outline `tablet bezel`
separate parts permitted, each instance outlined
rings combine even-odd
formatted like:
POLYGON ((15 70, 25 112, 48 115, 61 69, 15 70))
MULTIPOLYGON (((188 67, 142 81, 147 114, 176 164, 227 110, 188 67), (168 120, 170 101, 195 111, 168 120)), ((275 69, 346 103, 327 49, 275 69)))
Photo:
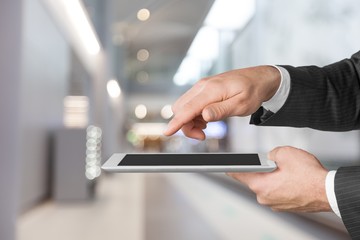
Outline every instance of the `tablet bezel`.
MULTIPOLYGON (((258 154, 261 165, 216 165, 218 166, 210 165, 186 166, 171 166, 167 165, 161 166, 117 166, 128 153, 115 153, 102 165, 102 169, 106 171, 113 172, 172 172, 270 172, 276 169, 276 165, 274 161, 268 160, 266 154, 258 154)), ((232 154, 236 154, 243 155, 240 153, 210 153, 213 154, 219 154, 223 155, 232 154)), ((128 154, 151 155, 152 153, 130 153, 128 154)), ((163 154, 167 155, 178 154, 176 153, 153 153, 155 154, 163 154)), ((210 154, 208 153, 196 153, 199 154, 210 154)), ((181 155, 187 155, 182 153, 181 155)))

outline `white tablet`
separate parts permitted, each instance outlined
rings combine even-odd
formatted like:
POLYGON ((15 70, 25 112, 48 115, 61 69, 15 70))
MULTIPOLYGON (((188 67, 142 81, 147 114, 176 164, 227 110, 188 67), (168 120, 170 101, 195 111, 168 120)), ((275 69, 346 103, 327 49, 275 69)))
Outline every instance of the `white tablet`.
POLYGON ((102 169, 113 172, 270 172, 277 168, 275 162, 268 160, 265 154, 247 154, 225 153, 215 153, 183 154, 172 154, 164 153, 148 154, 118 153, 113 155, 103 164, 102 169))

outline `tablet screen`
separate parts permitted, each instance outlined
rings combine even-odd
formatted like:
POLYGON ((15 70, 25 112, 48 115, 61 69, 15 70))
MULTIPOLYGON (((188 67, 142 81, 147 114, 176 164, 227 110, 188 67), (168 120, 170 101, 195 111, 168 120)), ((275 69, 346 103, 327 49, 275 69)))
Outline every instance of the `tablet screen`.
POLYGON ((117 166, 192 166, 203 165, 207 166, 240 165, 261 165, 259 158, 257 154, 126 154, 122 161, 117 166))

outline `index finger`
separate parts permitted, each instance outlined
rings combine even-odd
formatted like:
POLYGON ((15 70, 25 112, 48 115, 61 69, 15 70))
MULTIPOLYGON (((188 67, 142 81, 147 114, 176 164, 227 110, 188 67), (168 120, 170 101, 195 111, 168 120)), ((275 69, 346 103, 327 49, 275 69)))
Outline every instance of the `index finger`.
POLYGON ((202 91, 195 96, 187 102, 181 106, 179 108, 174 115, 173 119, 168 123, 168 126, 164 133, 164 135, 168 136, 172 135, 179 130, 187 123, 191 121, 202 114, 203 109, 208 105, 212 103, 217 102, 218 100, 215 95, 217 94, 210 94, 206 91, 202 91))

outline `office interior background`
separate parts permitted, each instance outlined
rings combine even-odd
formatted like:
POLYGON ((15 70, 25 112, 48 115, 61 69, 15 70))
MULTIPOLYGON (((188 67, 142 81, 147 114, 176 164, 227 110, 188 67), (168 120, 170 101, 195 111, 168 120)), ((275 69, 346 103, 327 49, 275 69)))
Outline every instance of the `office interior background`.
POLYGON ((193 173, 161 174, 108 174, 100 170, 100 165, 115 152, 267 152, 276 146, 289 145, 304 149, 316 155, 327 168, 360 164, 360 132, 333 133, 304 129, 257 127, 248 124, 249 118, 232 118, 209 124, 206 141, 201 142, 189 139, 179 133, 172 137, 163 137, 162 132, 171 116, 171 104, 194 83, 203 77, 236 68, 265 64, 308 65, 325 65, 348 57, 359 50, 360 6, 356 0, 240 0, 83 0, 5 0, 0 3, 0 212, 0 240, 83 239, 129 239, 133 240, 226 239, 349 239, 341 220, 331 213, 301 214, 277 213, 257 204, 255 196, 245 187, 222 174, 197 174, 193 173))

